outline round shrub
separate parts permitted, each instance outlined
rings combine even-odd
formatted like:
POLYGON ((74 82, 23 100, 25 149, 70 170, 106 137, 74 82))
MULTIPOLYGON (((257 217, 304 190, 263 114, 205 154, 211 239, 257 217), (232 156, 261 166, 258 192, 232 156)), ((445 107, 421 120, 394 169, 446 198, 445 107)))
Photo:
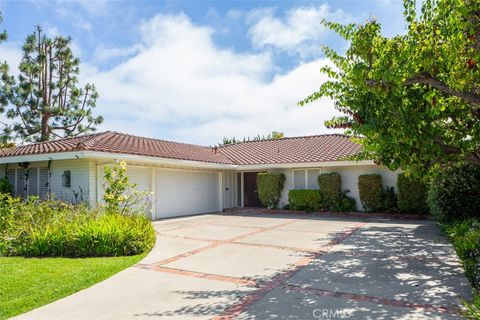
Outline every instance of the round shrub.
POLYGON ((464 165, 462 166, 454 166, 445 168, 436 174, 432 179, 428 193, 427 202, 430 209, 430 213, 438 220, 444 222, 449 222, 471 217, 475 217, 480 218, 480 166, 472 165, 464 165))
POLYGON ((382 183, 382 179, 381 175, 377 174, 366 174, 358 176, 358 180, 359 195, 363 207, 366 212, 370 212, 380 210, 382 205, 382 190, 383 192, 382 183))
POLYGON ((340 201, 342 193, 341 186, 341 175, 335 172, 330 173, 320 174, 318 177, 318 182, 320 191, 323 195, 326 201, 331 208, 338 205, 340 201))
POLYGON ((258 190, 259 198, 263 205, 269 208, 275 208, 277 205, 284 187, 285 177, 286 176, 282 173, 266 172, 262 172, 257 174, 257 186, 258 190))
POLYGON ((4 194, 13 195, 13 185, 9 182, 7 178, 0 178, 0 193, 4 194))
POLYGON ((399 211, 406 213, 411 213, 428 214, 428 208, 426 200, 427 196, 427 186, 421 179, 407 176, 403 173, 399 173, 397 177, 397 186, 398 190, 397 201, 399 211))

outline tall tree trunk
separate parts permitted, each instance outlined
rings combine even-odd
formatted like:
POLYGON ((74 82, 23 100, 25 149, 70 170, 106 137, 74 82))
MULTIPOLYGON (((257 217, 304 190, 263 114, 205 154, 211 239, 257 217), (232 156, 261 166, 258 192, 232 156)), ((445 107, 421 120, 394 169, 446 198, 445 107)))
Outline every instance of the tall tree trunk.
POLYGON ((43 115, 41 121, 41 136, 40 141, 49 141, 50 139, 50 129, 48 124, 49 116, 50 115, 43 115))

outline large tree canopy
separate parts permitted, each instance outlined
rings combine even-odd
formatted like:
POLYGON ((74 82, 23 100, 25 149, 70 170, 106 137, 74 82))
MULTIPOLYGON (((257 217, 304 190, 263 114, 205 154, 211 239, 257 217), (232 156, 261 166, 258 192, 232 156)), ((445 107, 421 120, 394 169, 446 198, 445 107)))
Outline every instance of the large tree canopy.
POLYGON ((326 122, 327 127, 346 128, 348 132, 358 137, 364 147, 363 157, 369 157, 393 169, 400 168, 417 172, 450 162, 467 162, 480 165, 480 2, 476 0, 424 0, 420 14, 416 13, 415 0, 405 0, 406 34, 390 38, 384 37, 381 32, 381 26, 374 20, 367 21, 364 25, 342 25, 330 22, 323 23, 350 42, 350 47, 343 56, 328 48, 324 48, 325 54, 333 61, 334 67, 324 67, 321 71, 330 76, 331 80, 323 83, 318 91, 299 103, 303 105, 324 96, 334 98, 337 109, 346 115, 326 122))
POLYGON ((51 39, 42 34, 41 28, 38 27, 36 31, 27 38, 23 47, 23 57, 19 67, 20 73, 17 80, 11 76, 3 75, 1 84, 4 97, 8 100, 7 118, 13 119, 13 124, 7 125, 4 130, 4 137, 14 136, 25 141, 46 141, 59 137, 72 136, 94 130, 96 125, 102 123, 102 117, 95 117, 92 112, 98 95, 93 85, 88 84, 83 87, 79 86, 77 77, 79 73, 79 59, 74 57, 70 48, 71 38, 57 37, 51 39))

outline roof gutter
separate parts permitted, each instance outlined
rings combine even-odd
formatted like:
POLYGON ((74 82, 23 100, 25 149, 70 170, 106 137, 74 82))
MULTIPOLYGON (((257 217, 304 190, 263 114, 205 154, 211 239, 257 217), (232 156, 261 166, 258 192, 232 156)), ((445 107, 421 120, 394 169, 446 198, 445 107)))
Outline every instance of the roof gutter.
POLYGON ((8 157, 0 157, 0 164, 12 163, 27 162, 41 161, 58 160, 67 160, 72 159, 85 158, 85 151, 76 151, 72 152, 64 152, 52 153, 38 154, 18 156, 8 157))
POLYGON ((75 151, 73 152, 66 152, 39 154, 31 155, 8 157, 0 158, 0 164, 41 161, 82 159, 109 160, 114 160, 130 162, 138 162, 156 165, 178 166, 211 169, 245 171, 255 171, 279 169, 285 169, 329 167, 352 166, 370 166, 376 164, 371 160, 348 161, 311 162, 301 163, 254 164, 252 165, 242 165, 215 163, 187 160, 176 159, 147 156, 115 153, 91 151, 75 151))
POLYGON ((229 170, 227 169, 234 170, 237 168, 237 165, 232 164, 228 164, 205 162, 188 160, 165 158, 156 157, 137 155, 112 153, 89 151, 84 152, 86 158, 98 160, 110 160, 114 159, 119 161, 147 163, 148 164, 190 167, 212 169, 229 170))
POLYGON ((282 169, 310 168, 327 167, 332 167, 355 166, 367 166, 376 165, 373 160, 360 160, 358 161, 339 161, 317 162, 295 163, 288 163, 266 164, 240 165, 237 166, 236 170, 243 171, 263 170, 282 169))

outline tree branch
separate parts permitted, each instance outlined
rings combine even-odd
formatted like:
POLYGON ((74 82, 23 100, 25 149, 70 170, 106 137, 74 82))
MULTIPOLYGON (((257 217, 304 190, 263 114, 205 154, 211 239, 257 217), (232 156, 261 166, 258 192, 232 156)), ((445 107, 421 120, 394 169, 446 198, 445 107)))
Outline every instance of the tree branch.
MULTIPOLYGON (((426 73, 422 73, 405 81, 405 85, 418 84, 424 84, 429 85, 449 95, 458 97, 462 99, 471 104, 480 105, 480 95, 470 92, 462 92, 453 90, 447 85, 443 82, 437 79, 426 73)), ((480 115, 480 111, 476 109, 476 116, 480 115)))

